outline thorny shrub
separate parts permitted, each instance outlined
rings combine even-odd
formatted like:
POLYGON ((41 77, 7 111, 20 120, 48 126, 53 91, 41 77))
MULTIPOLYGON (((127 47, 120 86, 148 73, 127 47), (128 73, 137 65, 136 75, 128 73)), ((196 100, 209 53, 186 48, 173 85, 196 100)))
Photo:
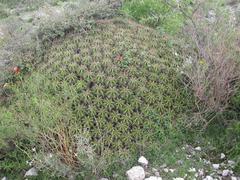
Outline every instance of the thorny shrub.
POLYGON ((239 65, 237 60, 239 59, 239 31, 232 21, 228 11, 225 7, 218 8, 215 3, 216 8, 210 9, 208 7, 214 7, 204 1, 198 1, 196 7, 191 16, 185 14, 189 21, 188 22, 184 29, 185 39, 187 36, 190 46, 194 45, 195 49, 194 51, 191 50, 187 52, 186 62, 184 66, 185 70, 184 72, 190 81, 190 86, 196 98, 198 119, 204 119, 206 127, 209 123, 215 117, 216 113, 223 112, 228 107, 229 101, 232 96, 236 91, 240 75, 239 70, 239 65))

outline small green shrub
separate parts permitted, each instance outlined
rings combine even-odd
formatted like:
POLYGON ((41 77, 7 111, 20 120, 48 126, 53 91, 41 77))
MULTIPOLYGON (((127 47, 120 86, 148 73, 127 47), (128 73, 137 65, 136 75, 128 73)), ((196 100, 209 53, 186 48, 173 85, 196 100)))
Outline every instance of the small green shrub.
MULTIPOLYGON (((174 8, 170 6, 163 0, 140 0, 142 1, 136 0, 128 0, 124 2, 123 7, 123 12, 141 23, 145 24, 158 29, 163 32, 165 32, 173 34, 177 33, 180 30, 184 23, 184 19, 185 19, 181 12, 176 9, 178 8, 174 8)), ((172 4, 173 5, 177 5, 175 1, 168 2, 172 4)))

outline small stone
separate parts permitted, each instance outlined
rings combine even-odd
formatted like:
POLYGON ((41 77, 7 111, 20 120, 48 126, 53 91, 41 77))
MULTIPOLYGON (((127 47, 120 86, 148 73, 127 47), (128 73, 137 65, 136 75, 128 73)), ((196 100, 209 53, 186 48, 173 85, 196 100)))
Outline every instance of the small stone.
POLYGON ((176 169, 169 169, 169 170, 172 174, 175 170, 176 169))
POLYGON ((196 147, 195 150, 197 151, 201 151, 202 150, 201 147, 196 147))
POLYGON ((166 174, 167 172, 168 174, 169 170, 168 168, 164 168, 163 170, 166 174))
POLYGON ((237 177, 231 177, 231 180, 238 180, 237 177))
POLYGON ((31 149, 33 150, 31 151, 36 152, 36 148, 35 147, 31 149))
POLYGON ((113 176, 113 178, 116 178, 114 179, 118 178, 119 175, 116 173, 114 173, 113 176))
POLYGON ((0 180, 8 180, 6 179, 8 178, 4 177, 0 180))
POLYGON ((224 153, 221 153, 220 158, 223 159, 226 157, 224 153))
POLYGON ((207 176, 202 180, 214 180, 213 177, 209 176, 207 176))
POLYGON ((152 168, 153 173, 154 172, 155 172, 159 171, 155 168, 152 168))
POLYGON ((214 23, 216 20, 216 12, 214 10, 210 10, 208 13, 208 15, 207 20, 212 23, 214 23))
POLYGON ((227 166, 226 165, 223 161, 220 165, 223 167, 227 166))
POLYGON ((1 30, 0 28, 0 38, 3 38, 4 34, 1 30))
POLYGON ((211 162, 205 159, 203 159, 203 162, 208 165, 209 164, 211 164, 211 162))
POLYGON ((142 165, 143 166, 147 166, 148 164, 148 160, 143 156, 142 156, 138 159, 138 163, 142 165))
POLYGON ((109 180, 106 178, 102 178, 99 180, 109 180))
POLYGON ((220 165, 218 164, 213 164, 213 168, 217 170, 218 168, 219 170, 220 165))
POLYGON ((230 166, 234 166, 235 165, 235 161, 229 160, 228 159, 228 163, 230 166))
POLYGON ((222 173, 223 178, 224 177, 228 176, 230 172, 228 171, 230 170, 223 170, 222 173))
POLYGON ((204 174, 204 170, 203 169, 199 169, 198 172, 199 176, 203 176, 204 174))
POLYGON ((184 178, 178 177, 177 178, 173 178, 173 180, 184 180, 184 178))
POLYGON ((143 168, 140 166, 136 166, 132 167, 130 170, 129 169, 126 173, 128 180, 144 180, 145 176, 145 172, 143 168))
POLYGON ((191 168, 187 171, 190 172, 196 172, 196 169, 195 168, 191 168))
POLYGON ((160 177, 160 173, 159 172, 155 172, 154 174, 155 176, 160 177))
POLYGON ((183 160, 179 160, 177 161, 178 165, 183 165, 183 160))
POLYGON ((24 177, 31 176, 37 176, 38 174, 37 169, 33 167, 33 168, 30 169, 26 172, 24 177))
POLYGON ((210 176, 215 176, 216 174, 217 173, 214 172, 210 173, 210 176))
POLYGON ((151 176, 150 177, 145 179, 146 180, 162 180, 162 178, 161 177, 151 176))
POLYGON ((167 166, 168 165, 164 164, 159 167, 161 168, 166 168, 167 166))
POLYGON ((145 176, 146 178, 151 176, 152 174, 152 173, 145 171, 145 176))

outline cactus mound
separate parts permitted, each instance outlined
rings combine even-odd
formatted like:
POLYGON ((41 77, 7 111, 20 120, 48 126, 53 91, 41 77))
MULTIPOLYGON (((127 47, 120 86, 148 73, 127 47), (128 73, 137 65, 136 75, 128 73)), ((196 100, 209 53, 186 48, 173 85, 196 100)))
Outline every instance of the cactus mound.
POLYGON ((142 26, 130 21, 117 19, 113 20, 102 20, 97 22, 94 28, 84 33, 78 34, 71 34, 62 39, 56 40, 46 53, 44 57, 44 61, 37 71, 51 78, 53 93, 61 94, 59 107, 63 106, 66 101, 71 102, 71 116, 74 122, 74 126, 83 131, 89 132, 91 143, 99 154, 107 150, 116 151, 126 149, 131 149, 139 143, 148 142, 161 138, 165 129, 169 127, 179 114, 183 113, 189 106, 187 94, 179 79, 179 75, 177 71, 178 66, 181 60, 167 42, 159 33, 152 29, 142 26), (64 89, 66 86, 70 89, 67 93, 64 89))

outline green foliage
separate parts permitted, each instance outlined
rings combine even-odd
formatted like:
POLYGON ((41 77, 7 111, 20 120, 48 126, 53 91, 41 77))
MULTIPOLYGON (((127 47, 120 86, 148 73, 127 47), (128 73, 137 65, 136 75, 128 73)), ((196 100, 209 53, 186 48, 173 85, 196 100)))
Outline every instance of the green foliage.
POLYGON ((8 178, 17 179, 19 179, 18 176, 24 169, 28 168, 28 166, 26 162, 28 159, 28 157, 22 151, 18 150, 10 150, 8 149, 5 153, 1 152, 0 161, 0 174, 3 175, 7 176, 8 174, 8 178))
MULTIPOLYGON (((178 8, 174 8, 170 6, 163 0, 140 0, 142 1, 136 0, 128 0, 124 2, 123 8, 123 12, 141 23, 151 26, 160 30, 160 31, 169 33, 174 34, 178 32, 181 28, 183 25, 184 21, 184 17, 181 12, 176 9, 178 8)), ((174 1, 169 1, 172 5, 177 7, 177 3, 174 1)))
POLYGON ((232 110, 237 113, 238 113, 239 116, 240 114, 239 115, 240 109, 240 91, 239 88, 237 92, 231 99, 230 104, 231 110, 232 110))
POLYGON ((231 118, 235 120, 236 121, 231 122, 226 131, 226 142, 229 142, 224 146, 228 147, 226 149, 228 150, 232 158, 236 159, 237 164, 235 168, 236 172, 240 172, 240 121, 239 123, 240 115, 240 90, 238 89, 237 93, 232 97, 230 103, 230 107, 228 110, 227 114, 227 118, 231 118))
POLYGON ((16 95, 7 111, 13 126, 20 127, 24 132, 24 139, 29 139, 38 146, 42 158, 36 158, 44 160, 47 153, 52 153, 54 158, 62 160, 63 166, 59 167, 45 159, 45 163, 50 169, 54 169, 66 176, 81 169, 90 169, 95 175, 102 170, 105 161, 100 158, 107 154, 126 154, 137 149, 139 145, 160 140, 170 132, 173 126, 173 121, 182 115, 192 104, 187 91, 181 83, 178 68, 182 60, 175 53, 176 49, 170 47, 164 39, 154 30, 140 26, 130 21, 116 19, 97 22, 95 28, 80 34, 70 34, 64 38, 55 41, 45 54, 42 62, 30 76, 12 88, 16 95), (82 139, 87 139, 86 143, 82 143, 82 139), (91 162, 89 166, 85 162, 91 162))
POLYGON ((0 127, 0 138, 1 136, 0 143, 0 147, 6 146, 8 142, 8 139, 11 138, 19 136, 20 136, 24 133, 21 131, 21 127, 17 125, 16 121, 13 117, 11 112, 9 112, 6 108, 2 107, 0 109, 0 120, 1 118, 0 127))
POLYGON ((5 18, 8 16, 8 11, 5 5, 0 3, 0 19, 5 18))

